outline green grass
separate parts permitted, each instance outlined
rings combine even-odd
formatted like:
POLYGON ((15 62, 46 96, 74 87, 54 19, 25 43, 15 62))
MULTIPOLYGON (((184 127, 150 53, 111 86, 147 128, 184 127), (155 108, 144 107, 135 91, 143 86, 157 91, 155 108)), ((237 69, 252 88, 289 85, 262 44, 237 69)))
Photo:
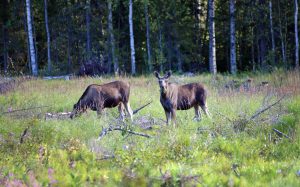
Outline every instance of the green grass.
MULTIPOLYGON (((281 186, 300 186, 300 177, 296 175, 300 168, 300 127, 300 76, 295 72, 288 72, 279 71, 271 74, 249 74, 236 77, 217 75, 215 82, 209 74, 192 77, 173 76, 170 81, 179 83, 200 82, 205 84, 209 90, 208 105, 213 116, 212 121, 204 116, 201 122, 193 121, 194 110, 177 111, 177 127, 163 125, 157 120, 151 130, 142 129, 139 124, 126 121, 130 129, 134 131, 149 134, 153 138, 146 138, 116 131, 111 132, 98 141, 98 136, 102 129, 114 123, 118 113, 116 108, 106 110, 100 118, 92 110, 73 120, 44 120, 44 112, 59 112, 70 111, 88 85, 94 83, 101 84, 114 80, 114 78, 84 78, 67 81, 59 80, 33 80, 25 82, 14 91, 0 97, 0 185, 11 185, 24 184, 32 186, 36 183, 45 186, 49 185, 60 186, 158 186, 162 185, 173 186, 281 186), (247 78, 252 78, 254 86, 263 81, 269 81, 269 88, 260 91, 256 90, 250 92, 225 90, 224 86, 227 82, 233 79, 243 82, 247 78), (235 131, 234 124, 239 124, 247 119, 260 109, 265 100, 270 104, 283 94, 287 95, 286 99, 279 105, 273 107, 261 115, 253 122, 247 122, 243 131, 235 131), (49 107, 28 110, 6 114, 2 114, 9 109, 15 110, 47 105, 49 107), (273 132, 271 128, 276 128, 291 138, 281 138, 273 132), (20 144, 20 138, 27 127, 27 133, 20 144), (103 159, 108 155, 114 155, 113 158, 103 159)), ((165 115, 159 101, 159 90, 157 82, 154 76, 132 78, 121 78, 131 82, 131 94, 130 101, 133 109, 152 100, 152 104, 133 118, 137 120, 144 116, 154 119, 165 119, 165 115)))

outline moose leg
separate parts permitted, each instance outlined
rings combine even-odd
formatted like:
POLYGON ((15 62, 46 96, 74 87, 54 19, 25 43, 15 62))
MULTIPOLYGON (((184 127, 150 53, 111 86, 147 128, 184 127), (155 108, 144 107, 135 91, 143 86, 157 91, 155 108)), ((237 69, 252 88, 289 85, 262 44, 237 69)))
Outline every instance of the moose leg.
POLYGON ((97 107, 97 115, 99 118, 102 114, 102 110, 103 111, 102 107, 97 107))
POLYGON ((165 112, 167 123, 168 126, 171 120, 171 112, 170 112, 166 110, 165 111, 165 112))
POLYGON ((174 109, 171 110, 171 114, 172 122, 175 129, 176 126, 176 110, 174 109))
POLYGON ((125 108, 131 119, 132 122, 133 120, 133 112, 130 106, 129 102, 125 103, 124 104, 125 108))
POLYGON ((201 120, 201 116, 200 109, 199 105, 195 105, 197 106, 194 106, 195 111, 195 115, 194 120, 199 121, 201 120))
POLYGON ((125 108, 124 110, 124 106, 121 102, 118 107, 119 114, 120 114, 119 118, 123 121, 124 121, 125 111, 124 113, 125 108))
POLYGON ((207 117, 211 119, 211 116, 208 109, 206 105, 201 105, 201 107, 204 112, 207 116, 207 117))

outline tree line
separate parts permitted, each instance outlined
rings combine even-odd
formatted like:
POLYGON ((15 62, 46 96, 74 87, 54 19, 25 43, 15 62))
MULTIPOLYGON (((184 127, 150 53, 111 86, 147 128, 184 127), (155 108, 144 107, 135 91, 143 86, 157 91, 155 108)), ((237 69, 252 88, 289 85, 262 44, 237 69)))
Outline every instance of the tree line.
POLYGON ((172 70, 178 72, 201 72, 208 71, 214 74, 218 72, 229 72, 233 74, 242 71, 269 71, 277 67, 288 69, 293 68, 299 68, 298 15, 298 0, 188 0, 48 0, 2 0, 0 4, 1 45, 0 50, 1 74, 15 74, 50 75, 68 73, 77 73, 80 69, 84 69, 91 65, 102 73, 114 74, 125 73, 133 75, 147 73, 157 70, 161 71, 172 70))

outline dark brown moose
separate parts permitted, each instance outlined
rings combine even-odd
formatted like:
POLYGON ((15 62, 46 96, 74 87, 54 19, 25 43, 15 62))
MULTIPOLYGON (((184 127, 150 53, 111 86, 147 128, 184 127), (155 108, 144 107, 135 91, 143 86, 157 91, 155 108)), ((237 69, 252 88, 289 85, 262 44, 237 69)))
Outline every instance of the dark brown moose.
POLYGON ((206 103, 207 92, 202 84, 198 83, 191 83, 183 85, 179 85, 168 82, 171 75, 171 71, 170 71, 162 77, 160 77, 159 73, 155 71, 154 74, 157 78, 159 83, 160 89, 160 101, 165 111, 166 116, 168 125, 172 118, 172 120, 175 127, 176 119, 176 110, 187 110, 194 106, 195 112, 195 118, 193 119, 200 120, 201 118, 201 114, 199 108, 200 106, 205 113, 209 118, 210 116, 206 103))
POLYGON ((71 120, 72 119, 84 112, 89 108, 94 111, 97 111, 97 114, 101 114, 104 108, 112 108, 117 106, 120 114, 120 119, 124 120, 125 112, 125 108, 132 121, 133 113, 129 103, 130 86, 127 82, 119 81, 116 81, 101 85, 92 84, 88 86, 79 100, 74 106, 73 110, 70 116, 71 120))

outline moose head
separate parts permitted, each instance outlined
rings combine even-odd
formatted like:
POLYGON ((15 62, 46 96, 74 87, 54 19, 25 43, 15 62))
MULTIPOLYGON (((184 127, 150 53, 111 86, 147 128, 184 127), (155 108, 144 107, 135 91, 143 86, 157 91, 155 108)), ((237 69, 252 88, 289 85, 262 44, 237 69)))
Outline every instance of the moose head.
POLYGON ((160 87, 161 93, 165 93, 168 89, 168 82, 170 77, 172 73, 171 71, 168 71, 165 75, 161 77, 159 73, 156 71, 155 70, 154 74, 158 80, 158 82, 160 87))

